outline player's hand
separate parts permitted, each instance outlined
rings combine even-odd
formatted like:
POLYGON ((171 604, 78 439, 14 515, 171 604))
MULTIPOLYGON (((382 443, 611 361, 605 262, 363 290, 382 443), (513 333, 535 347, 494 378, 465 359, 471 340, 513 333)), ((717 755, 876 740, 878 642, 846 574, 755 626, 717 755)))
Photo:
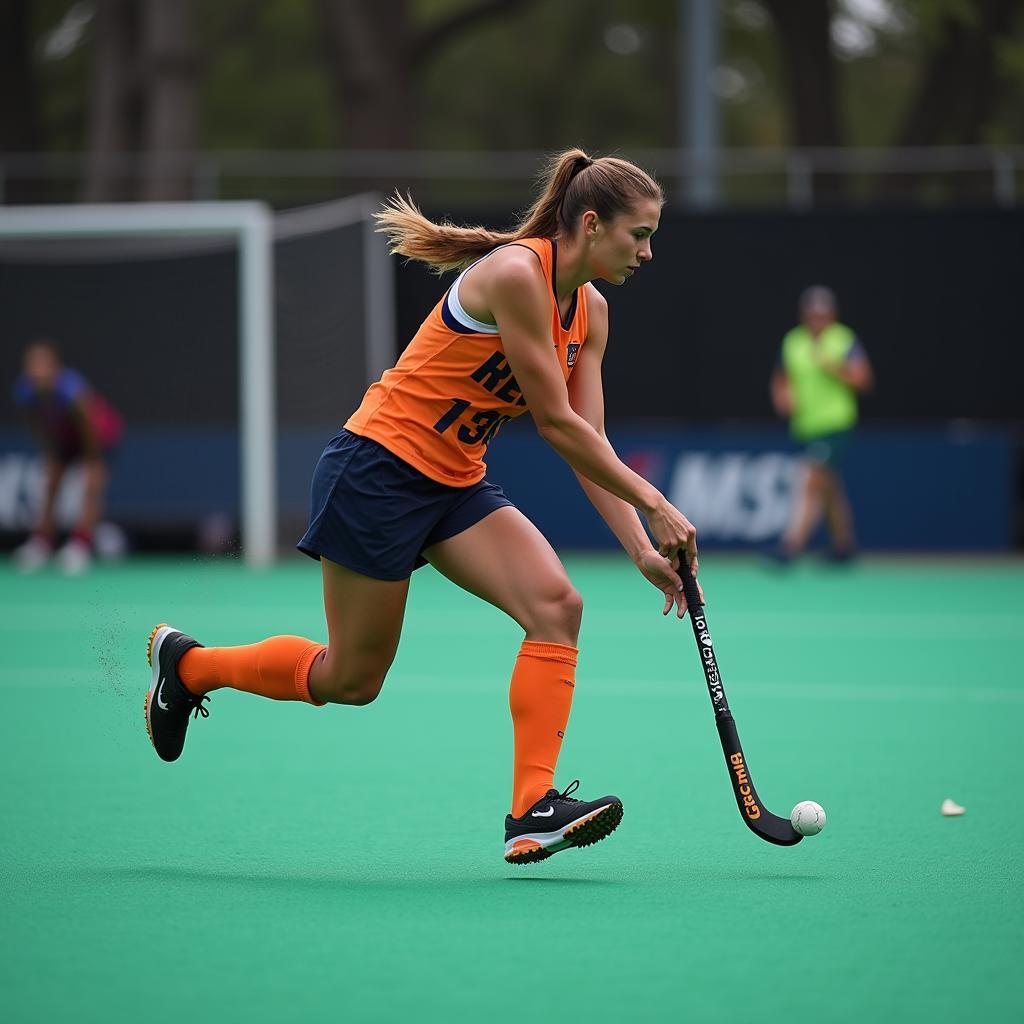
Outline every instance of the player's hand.
POLYGON ((786 395, 775 398, 773 402, 776 413, 780 418, 789 418, 793 412, 793 404, 790 396, 787 393, 786 395))
MULTIPOLYGON (((641 554, 636 563, 638 568, 647 580, 664 593, 665 603, 661 614, 667 615, 675 605, 677 611, 677 617, 682 618, 686 612, 687 606, 680 578, 672 562, 658 552, 651 549, 641 554)), ((701 588, 701 598, 703 602, 703 592, 701 588)))
POLYGON ((842 370, 842 362, 827 354, 821 351, 812 353, 812 358, 819 368, 834 376, 842 370))
POLYGON ((651 531, 658 544, 659 554, 671 560, 673 569, 678 569, 679 564, 678 555, 680 549, 685 549, 688 561, 696 572, 697 557, 696 530, 684 515, 662 496, 660 502, 647 516, 651 531))
POLYGON ((667 615, 675 604, 678 617, 683 617, 686 605, 680 578, 670 561, 658 552, 651 549, 640 556, 636 563, 639 570, 649 582, 663 592, 665 599, 662 615, 667 615))

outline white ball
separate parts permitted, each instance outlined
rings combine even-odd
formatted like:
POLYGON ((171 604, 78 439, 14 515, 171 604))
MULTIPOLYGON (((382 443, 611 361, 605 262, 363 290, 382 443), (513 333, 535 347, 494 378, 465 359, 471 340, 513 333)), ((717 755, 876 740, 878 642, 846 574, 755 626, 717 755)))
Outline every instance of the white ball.
POLYGON ((801 835, 807 837, 817 835, 826 825, 826 814, 823 808, 817 803, 809 800, 800 802, 793 808, 790 818, 794 830, 801 835))

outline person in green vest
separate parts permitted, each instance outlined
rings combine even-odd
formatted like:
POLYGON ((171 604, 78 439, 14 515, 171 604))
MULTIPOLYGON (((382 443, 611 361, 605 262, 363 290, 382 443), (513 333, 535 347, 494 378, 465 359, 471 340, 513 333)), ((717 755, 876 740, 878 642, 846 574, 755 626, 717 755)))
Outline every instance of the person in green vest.
POLYGON ((824 286, 812 286, 801 294, 799 304, 800 325, 789 331, 783 339, 779 359, 771 379, 771 397, 777 414, 789 418, 791 434, 804 448, 804 470, 794 498, 792 516, 777 553, 786 562, 802 552, 824 514, 830 537, 832 558, 848 561, 855 553, 854 520, 841 475, 842 460, 858 416, 858 396, 873 388, 873 370, 863 347, 850 327, 838 322, 835 294, 824 286))

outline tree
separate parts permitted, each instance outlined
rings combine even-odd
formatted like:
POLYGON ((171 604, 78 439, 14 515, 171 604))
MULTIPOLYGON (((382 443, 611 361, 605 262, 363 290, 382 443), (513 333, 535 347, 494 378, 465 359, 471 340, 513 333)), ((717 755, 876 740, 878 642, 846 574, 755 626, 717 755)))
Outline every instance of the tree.
MULTIPOLYGON (((41 133, 35 80, 31 65, 30 0, 12 0, 0 6, 0 151, 33 152, 40 148, 41 133)), ((7 183, 5 202, 20 202, 36 198, 36 190, 26 181, 15 179, 7 183)))
MULTIPOLYGON (((881 43, 856 61, 871 68, 867 73, 878 75, 888 61, 905 57, 909 39, 915 74, 889 101, 904 110, 886 144, 897 147, 923 147, 947 144, 968 145, 984 143, 986 127, 1010 83, 998 75, 997 48, 1019 22, 1024 5, 1018 0, 893 0, 890 30, 879 32, 881 43)), ((785 65, 791 143, 798 146, 836 146, 859 143, 844 131, 838 115, 837 61, 832 31, 839 6, 834 0, 761 0, 773 19, 785 65)), ((903 173, 884 176, 878 185, 882 196, 904 198, 918 192, 925 175, 903 173)), ((834 180, 837 195, 843 183, 834 180)))
MULTIPOLYGON (((217 5, 171 0, 8 0, 0 5, 0 145, 4 151, 86 151, 87 172, 79 194, 96 200, 194 195, 193 167, 169 164, 166 153, 180 150, 373 149, 553 149, 576 142, 599 151, 636 152, 675 145, 678 3, 668 0, 562 0, 310 0, 222 0, 217 5), (68 34, 60 27, 77 21, 82 31, 68 34), (127 153, 132 175, 117 165, 127 153)), ((1024 123, 1024 0, 722 0, 724 43, 716 83, 724 108, 724 143, 731 147, 932 145, 1019 141, 1024 123), (842 26, 859 19, 867 40, 861 47, 844 44, 842 26)), ((492 201, 496 178, 428 188, 423 179, 393 180, 464 203, 492 201)), ((922 178, 896 174, 879 183, 851 173, 841 185, 863 198, 881 183, 886 196, 919 195, 922 178)), ((295 201, 337 189, 325 179, 279 183, 276 198, 295 201)), ((740 176, 728 182, 733 198, 769 197, 773 182, 740 176)), ((515 201, 525 196, 520 169, 509 170, 507 195, 515 201)), ((836 176, 817 176, 817 197, 834 195, 836 176)), ((8 195, 29 198, 28 183, 8 180, 8 195)), ((238 182, 238 195, 254 195, 253 182, 238 182)), ((671 183, 673 166, 652 168, 671 183)), ((35 197, 61 194, 51 183, 35 197)))
MULTIPOLYGON (((1014 15, 1021 12, 1021 0, 978 0, 970 5, 954 4, 938 5, 942 10, 932 11, 937 19, 928 32, 935 40, 919 79, 916 93, 910 103, 902 126, 894 144, 903 147, 947 144, 972 145, 984 142, 983 133, 995 107, 1002 85, 997 73, 996 44, 1011 28, 1014 15)), ((905 197, 913 194, 923 180, 922 174, 891 175, 882 180, 882 194, 891 197, 905 197)))
POLYGON ((150 200, 180 199, 189 198, 193 191, 193 162, 180 156, 195 151, 198 138, 198 105, 197 96, 199 64, 194 44, 191 3, 186 0, 145 0, 142 33, 143 54, 142 77, 142 148, 146 155, 139 198, 150 200))
POLYGON ((117 157, 137 149, 140 141, 140 103, 136 62, 139 36, 138 11, 134 0, 97 0, 96 7, 93 50, 94 54, 88 119, 87 164, 82 192, 84 200, 96 202, 132 198, 131 183, 118 168, 117 157))
POLYGON ((322 29, 323 50, 334 91, 339 121, 339 137, 349 149, 403 149, 410 145, 415 127, 416 97, 414 83, 423 66, 445 46, 472 27, 522 8, 534 0, 480 0, 448 13, 423 27, 413 24, 407 0, 315 0, 322 29))
MULTIPOLYGON (((831 47, 832 6, 828 0, 764 0, 777 27, 783 58, 784 76, 789 98, 788 108, 793 144, 799 147, 832 147, 840 145, 843 136, 839 116, 837 78, 831 47)), ((843 182, 841 176, 833 175, 816 175, 813 185, 817 197, 839 197, 843 191, 843 182)))
POLYGON ((194 151, 198 135, 197 91, 199 68, 193 45, 192 6, 190 0, 96 0, 93 75, 89 118, 88 165, 83 191, 86 200, 103 201, 122 199, 183 199, 191 197, 193 171, 190 160, 182 155, 194 151), (141 167, 122 165, 122 160, 142 155, 141 167))

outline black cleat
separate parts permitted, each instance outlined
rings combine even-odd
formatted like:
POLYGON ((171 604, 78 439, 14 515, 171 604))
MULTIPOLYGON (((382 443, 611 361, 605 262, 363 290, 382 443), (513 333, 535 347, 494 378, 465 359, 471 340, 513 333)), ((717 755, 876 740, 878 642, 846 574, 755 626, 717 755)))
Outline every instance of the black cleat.
POLYGON ((150 634, 147 649, 147 657, 152 668, 152 683, 145 699, 145 718, 148 735, 160 758, 169 762, 176 761, 182 752, 190 715, 208 717, 209 711, 202 705, 209 697, 197 697, 187 690, 177 673, 177 666, 183 654, 192 648, 203 646, 192 638, 168 625, 160 623, 150 634))
POLYGON ((506 816, 505 860, 510 863, 520 864, 535 863, 567 848, 588 846, 605 838, 614 831, 622 819, 623 805, 617 797, 608 795, 593 801, 582 801, 569 796, 580 786, 577 779, 562 794, 553 788, 519 818, 506 816))

